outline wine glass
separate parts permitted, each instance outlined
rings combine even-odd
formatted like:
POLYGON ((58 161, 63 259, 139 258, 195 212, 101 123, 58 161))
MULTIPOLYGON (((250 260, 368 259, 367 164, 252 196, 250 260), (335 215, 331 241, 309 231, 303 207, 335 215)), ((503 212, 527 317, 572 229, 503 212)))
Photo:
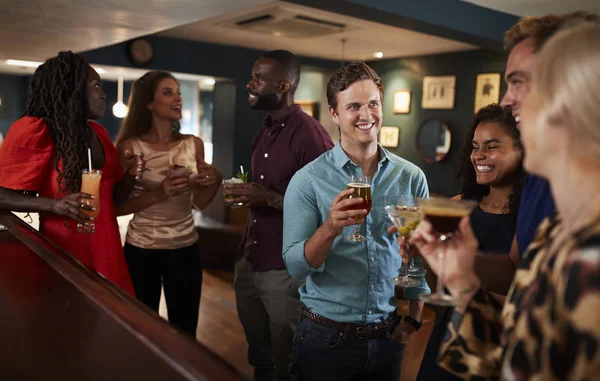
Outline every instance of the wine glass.
MULTIPOLYGON (((398 229, 398 233, 407 241, 420 221, 421 215, 416 199, 413 197, 403 197, 398 199, 395 204, 385 206, 386 213, 394 225, 398 229)), ((413 276, 419 276, 408 273, 408 259, 403 257, 402 261, 402 265, 399 271, 399 276, 393 279, 395 284, 404 287, 413 287, 418 285, 422 282, 413 276)), ((408 251, 408 242, 405 241, 407 249, 408 251)))
MULTIPOLYGON (((363 202, 359 204, 351 206, 346 210, 357 210, 366 209, 368 214, 370 211, 372 206, 371 191, 371 178, 368 176, 350 175, 348 178, 347 189, 355 189, 355 192, 347 198, 362 198, 363 202)), ((367 238, 360 233, 360 224, 355 224, 352 233, 345 239, 356 243, 365 241, 367 238)), ((355 217, 357 219, 366 218, 366 215, 355 217)))
POLYGON ((445 254, 445 242, 453 236, 457 229, 462 218, 469 215, 477 203, 469 200, 457 200, 438 198, 430 198, 428 199, 418 199, 419 204, 424 218, 428 220, 432 225, 441 243, 441 248, 438 253, 440 271, 437 282, 437 289, 435 293, 428 295, 421 295, 421 299, 430 304, 445 306, 452 306, 456 304, 455 298, 445 292, 444 284, 445 268, 444 264, 445 254))

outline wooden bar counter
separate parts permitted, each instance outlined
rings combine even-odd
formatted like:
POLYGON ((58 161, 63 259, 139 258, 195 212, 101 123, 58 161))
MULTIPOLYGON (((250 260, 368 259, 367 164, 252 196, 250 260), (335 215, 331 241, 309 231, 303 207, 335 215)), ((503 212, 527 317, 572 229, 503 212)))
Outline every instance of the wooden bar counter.
POLYGON ((180 332, 136 300, 96 273, 89 270, 9 212, 0 212, 0 223, 8 229, 0 232, 0 380, 167 380, 171 381, 184 380, 228 381, 245 380, 243 376, 204 346, 180 332))

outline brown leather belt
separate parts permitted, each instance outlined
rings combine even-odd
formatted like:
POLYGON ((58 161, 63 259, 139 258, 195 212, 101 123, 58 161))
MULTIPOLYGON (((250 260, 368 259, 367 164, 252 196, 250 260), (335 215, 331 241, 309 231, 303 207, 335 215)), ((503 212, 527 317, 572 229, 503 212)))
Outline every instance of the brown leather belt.
POLYGON ((340 334, 347 332, 349 336, 367 340, 382 337, 392 333, 400 319, 400 317, 393 313, 381 323, 376 323, 365 325, 361 325, 349 323, 344 323, 335 321, 322 316, 314 312, 303 306, 301 313, 302 316, 316 323, 321 325, 338 329, 340 334))

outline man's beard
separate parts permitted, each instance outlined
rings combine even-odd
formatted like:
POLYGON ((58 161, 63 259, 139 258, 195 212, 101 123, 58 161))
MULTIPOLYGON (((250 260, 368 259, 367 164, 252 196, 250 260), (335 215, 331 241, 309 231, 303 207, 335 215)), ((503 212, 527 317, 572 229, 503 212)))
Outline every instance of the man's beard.
POLYGON ((271 93, 262 95, 254 94, 257 97, 256 102, 252 107, 253 109, 258 110, 271 111, 277 109, 279 105, 279 101, 276 93, 271 93))

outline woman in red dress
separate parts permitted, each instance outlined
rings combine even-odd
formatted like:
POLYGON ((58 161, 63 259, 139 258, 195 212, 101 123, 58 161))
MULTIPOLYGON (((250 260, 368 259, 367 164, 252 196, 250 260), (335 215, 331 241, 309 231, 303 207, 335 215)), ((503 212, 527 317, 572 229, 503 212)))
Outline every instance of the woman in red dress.
POLYGON ((24 212, 40 212, 40 232, 88 267, 98 272, 134 296, 133 287, 123 253, 115 211, 115 206, 128 199, 135 182, 135 177, 142 173, 142 157, 126 151, 127 172, 123 174, 117 152, 104 127, 88 119, 98 119, 103 116, 106 108, 100 77, 82 56, 69 52, 61 52, 58 56, 48 60, 37 69, 31 81, 29 97, 24 115, 12 125, 0 149, 0 209, 24 212), (78 233, 75 225, 91 221, 81 210, 87 208, 78 200, 90 196, 79 192, 81 185, 81 171, 89 166, 87 155, 88 147, 92 153, 92 167, 102 171, 99 194, 100 204, 100 213, 93 221, 95 225, 95 233, 78 233), (32 197, 36 192, 40 197, 32 197))

